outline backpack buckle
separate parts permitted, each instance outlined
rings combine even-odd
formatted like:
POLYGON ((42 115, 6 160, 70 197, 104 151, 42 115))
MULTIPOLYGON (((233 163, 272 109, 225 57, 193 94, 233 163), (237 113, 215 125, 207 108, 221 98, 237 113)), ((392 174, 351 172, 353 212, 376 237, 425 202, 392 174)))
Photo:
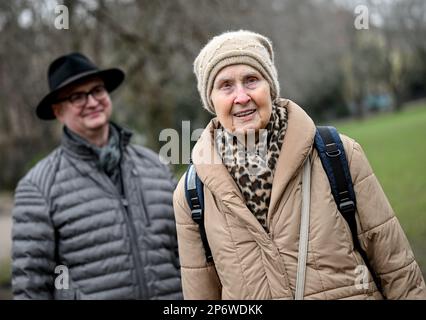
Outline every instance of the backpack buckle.
POLYGON ((342 213, 348 213, 355 210, 355 205, 353 201, 348 199, 346 199, 339 204, 339 208, 342 213))
POLYGON ((336 157, 341 155, 341 150, 338 148, 336 143, 329 143, 331 144, 326 144, 326 155, 330 157, 336 157))
POLYGON ((202 216, 202 209, 194 209, 191 211, 192 217, 192 219, 199 224, 201 222, 202 216))

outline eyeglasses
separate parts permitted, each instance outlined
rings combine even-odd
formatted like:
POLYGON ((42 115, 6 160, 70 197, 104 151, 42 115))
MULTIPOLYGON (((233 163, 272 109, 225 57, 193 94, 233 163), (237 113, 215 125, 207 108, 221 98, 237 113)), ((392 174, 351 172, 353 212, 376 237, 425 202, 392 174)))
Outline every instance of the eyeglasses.
POLYGON ((63 98, 60 99, 56 101, 58 103, 66 101, 69 101, 72 105, 74 107, 78 108, 84 106, 87 102, 89 94, 90 95, 95 99, 99 101, 100 100, 104 98, 107 94, 107 92, 106 88, 102 85, 98 85, 92 89, 88 92, 76 92, 67 97, 63 98))

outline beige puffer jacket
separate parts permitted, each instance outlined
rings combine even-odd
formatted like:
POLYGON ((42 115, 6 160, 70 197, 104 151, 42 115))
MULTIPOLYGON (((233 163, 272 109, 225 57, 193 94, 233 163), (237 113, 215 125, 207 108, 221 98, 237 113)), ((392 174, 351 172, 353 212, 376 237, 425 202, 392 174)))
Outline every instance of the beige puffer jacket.
POLYGON ((348 158, 357 199, 357 224, 360 241, 381 281, 383 297, 372 280, 363 283, 358 266, 363 264, 360 254, 353 249, 350 229, 336 207, 325 172, 313 144, 315 125, 308 115, 292 101, 283 99, 280 105, 288 109, 289 122, 275 173, 267 222, 269 234, 265 232, 260 224, 246 206, 237 186, 214 150, 211 134, 213 123, 209 124, 193 151, 193 159, 198 175, 204 184, 205 222, 207 237, 213 254, 214 264, 206 262, 198 226, 193 221, 185 197, 184 183, 185 175, 180 181, 174 193, 174 206, 176 218, 183 290, 185 299, 293 299, 295 290, 301 210, 301 185, 303 164, 307 156, 311 155, 311 203, 308 250, 304 299, 383 299, 426 299, 425 282, 406 237, 388 201, 359 144, 347 137, 341 136, 348 158))

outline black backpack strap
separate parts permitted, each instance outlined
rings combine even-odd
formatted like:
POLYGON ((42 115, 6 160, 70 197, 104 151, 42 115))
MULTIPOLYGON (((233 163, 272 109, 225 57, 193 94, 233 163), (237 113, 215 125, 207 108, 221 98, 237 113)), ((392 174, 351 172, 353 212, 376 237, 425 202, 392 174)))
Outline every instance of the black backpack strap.
POLYGON ((318 126, 315 137, 315 145, 328 178, 333 196, 338 209, 350 227, 354 248, 360 253, 378 288, 381 289, 380 283, 372 269, 365 251, 361 247, 357 234, 357 228, 355 216, 356 210, 356 199, 347 159, 342 142, 336 128, 329 126, 318 126))
POLYGON ((354 214, 350 214, 356 212, 356 200, 351 177, 347 160, 341 139, 337 131, 334 127, 326 126, 322 127, 318 126, 315 138, 315 145, 319 154, 322 164, 327 174, 330 184, 333 196, 340 212, 351 221, 356 221, 348 216, 354 217, 354 214))
POLYGON ((210 247, 208 243, 204 222, 204 198, 203 185, 196 172, 194 165, 190 164, 186 172, 185 187, 185 193, 186 199, 191 210, 191 215, 193 220, 198 224, 201 238, 205 252, 207 262, 212 262, 213 260, 210 247))

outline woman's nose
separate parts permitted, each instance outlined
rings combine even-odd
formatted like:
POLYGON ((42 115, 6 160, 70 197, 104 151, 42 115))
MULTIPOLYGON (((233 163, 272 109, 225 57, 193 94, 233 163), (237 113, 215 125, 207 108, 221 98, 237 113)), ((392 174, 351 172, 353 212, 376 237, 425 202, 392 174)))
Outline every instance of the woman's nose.
POLYGON ((237 87, 236 96, 234 100, 234 103, 237 104, 245 105, 246 104, 251 100, 251 98, 246 92, 245 88, 241 86, 242 87, 237 87))

